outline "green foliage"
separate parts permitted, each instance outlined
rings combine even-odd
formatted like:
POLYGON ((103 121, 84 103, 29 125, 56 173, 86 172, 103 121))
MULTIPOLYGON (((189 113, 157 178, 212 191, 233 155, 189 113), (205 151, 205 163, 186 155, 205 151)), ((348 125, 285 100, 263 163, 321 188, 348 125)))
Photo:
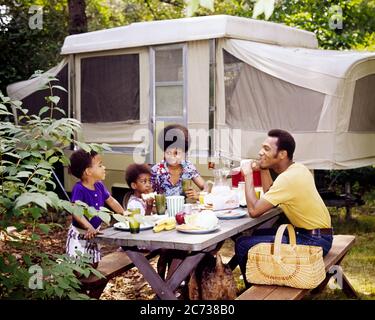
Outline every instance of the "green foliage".
POLYGON ((88 257, 81 256, 77 259, 69 257, 66 255, 54 255, 50 256, 36 252, 32 258, 28 255, 23 256, 24 264, 20 266, 16 259, 13 255, 6 253, 0 257, 0 299, 72 299, 76 300, 89 299, 87 295, 79 293, 80 285, 77 275, 81 275, 86 278, 92 273, 99 277, 104 277, 96 270, 90 266, 88 257))
MULTIPOLYGON (((356 236, 356 240, 354 246, 349 252, 341 264, 352 285, 358 294, 361 300, 366 299, 375 300, 375 258, 374 254, 375 250, 375 208, 373 204, 371 210, 367 215, 362 206, 357 208, 353 214, 353 219, 349 221, 345 221, 344 216, 344 212, 338 216, 332 216, 333 226, 336 234, 352 234, 356 236)), ((323 293, 313 299, 327 300, 338 299, 347 299, 347 297, 342 295, 337 295, 342 291, 336 292, 326 288, 323 293)), ((375 189, 368 192, 369 198, 375 199, 375 189)))
POLYGON ((302 1, 296 0, 284 0, 274 1, 275 5, 271 16, 272 1, 256 0, 216 0, 214 4, 214 12, 203 8, 195 8, 194 15, 198 16, 214 14, 225 14, 252 18, 254 16, 290 26, 313 32, 316 34, 318 41, 320 47, 326 49, 345 49, 374 50, 375 46, 375 0, 330 0, 324 1, 306 0, 302 1), (339 26, 342 21, 342 28, 339 26))
POLYGON ((55 65, 60 60, 59 53, 65 37, 67 36, 67 28, 68 14, 66 6, 66 1, 54 0, 49 1, 45 0, 21 0, 16 1, 10 0, 4 0, 0 3, 8 9, 0 20, 0 91, 5 92, 6 86, 11 83, 27 79, 33 74, 35 70, 46 70, 55 65), (30 29, 29 24, 30 19, 35 12, 28 13, 32 5, 38 5, 43 7, 43 22, 42 29, 30 29), (5 23, 5 17, 12 19, 8 23, 5 23))
POLYGON ((326 189, 340 193, 345 193, 345 184, 349 183, 351 187, 351 192, 356 193, 363 195, 370 190, 375 189, 375 167, 372 166, 360 168, 347 170, 333 170, 329 171, 327 170, 323 171, 323 180, 320 184, 323 186, 326 186, 326 189))
POLYGON ((23 252, 29 252, 28 257, 20 260, 15 259, 13 255, 3 253, 0 257, 0 298, 30 297, 35 298, 52 298, 81 297, 77 291, 77 281, 73 276, 74 270, 87 276, 91 269, 87 263, 77 262, 73 265, 69 265, 70 260, 66 257, 57 264, 56 259, 51 260, 48 256, 39 254, 37 243, 40 238, 36 231, 49 232, 51 225, 45 224, 42 219, 52 211, 59 212, 63 211, 81 216, 85 215, 89 217, 99 215, 102 220, 109 223, 111 211, 103 207, 99 212, 83 203, 72 203, 59 199, 54 191, 55 187, 52 174, 53 165, 58 162, 65 164, 70 163, 64 154, 64 149, 72 143, 76 143, 86 150, 94 150, 99 152, 108 147, 96 144, 92 145, 76 142, 73 137, 80 131, 80 124, 77 120, 69 118, 53 119, 54 113, 63 111, 56 106, 59 101, 58 97, 53 94, 55 90, 64 89, 49 82, 50 95, 46 97, 47 107, 41 109, 38 115, 29 115, 28 110, 24 109, 20 101, 12 101, 0 93, 0 119, 16 114, 15 122, 5 121, 0 121, 0 235, 7 235, 7 227, 16 226, 18 230, 27 228, 33 231, 30 239, 12 239, 7 242, 15 246, 21 244, 25 246, 23 252), (30 277, 27 267, 28 261, 41 266, 46 278, 44 290, 30 290, 25 284, 30 277))
POLYGON ((362 44, 364 50, 371 44, 371 38, 375 33, 375 20, 374 18, 375 0, 342 0, 314 1, 310 0, 302 1, 295 0, 287 1, 283 0, 277 5, 273 14, 270 20, 310 31, 316 34, 320 47, 326 49, 342 49, 359 48, 357 44, 362 44), (342 27, 335 28, 335 24, 337 27, 342 20, 342 27))
POLYGON ((205 8, 213 12, 214 10, 214 0, 185 0, 186 4, 186 16, 190 17, 194 15, 194 14, 198 9, 200 7, 205 8))

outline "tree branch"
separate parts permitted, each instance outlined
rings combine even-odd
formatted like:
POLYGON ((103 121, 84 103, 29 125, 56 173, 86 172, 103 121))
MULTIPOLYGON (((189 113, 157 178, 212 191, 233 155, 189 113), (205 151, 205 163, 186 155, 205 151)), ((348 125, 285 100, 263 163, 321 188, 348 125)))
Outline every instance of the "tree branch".
POLYGON ((172 5, 179 8, 184 8, 184 1, 182 0, 158 0, 161 2, 172 5))

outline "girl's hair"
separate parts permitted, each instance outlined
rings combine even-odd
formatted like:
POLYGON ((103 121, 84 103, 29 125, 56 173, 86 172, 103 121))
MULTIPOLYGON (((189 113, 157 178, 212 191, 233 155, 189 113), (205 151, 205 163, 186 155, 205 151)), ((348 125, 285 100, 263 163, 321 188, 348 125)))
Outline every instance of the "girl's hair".
POLYGON ((132 164, 128 166, 125 172, 125 179, 127 183, 129 188, 131 188, 131 183, 136 182, 138 178, 141 174, 150 174, 151 176, 151 171, 150 167, 146 164, 132 164))
POLYGON ((77 149, 79 150, 74 151, 70 157, 70 164, 68 168, 68 172, 74 176, 80 179, 82 179, 82 178, 84 171, 92 165, 92 160, 97 154, 97 152, 93 151, 87 152, 82 149, 77 149))
POLYGON ((133 190, 129 190, 131 191, 126 192, 123 198, 122 205, 125 210, 127 210, 127 205, 129 201, 132 194, 134 193, 133 190))
POLYGON ((150 174, 151 176, 151 171, 149 166, 146 164, 132 164, 127 167, 127 168, 125 172, 125 179, 130 189, 125 195, 123 199, 123 203, 122 204, 124 209, 128 208, 127 207, 127 204, 131 196, 134 192, 134 191, 131 187, 131 183, 136 182, 138 178, 141 174, 150 174))
POLYGON ((189 133, 187 128, 179 124, 173 124, 165 127, 159 134, 158 139, 158 143, 161 149, 165 151, 169 148, 178 148, 183 149, 185 153, 188 151, 190 144, 190 138, 189 133))

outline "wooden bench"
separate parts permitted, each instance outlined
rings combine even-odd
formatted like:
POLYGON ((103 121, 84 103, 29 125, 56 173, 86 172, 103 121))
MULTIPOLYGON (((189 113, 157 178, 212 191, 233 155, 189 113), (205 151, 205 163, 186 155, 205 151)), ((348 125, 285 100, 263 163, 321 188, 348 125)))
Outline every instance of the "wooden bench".
MULTIPOLYGON (((318 287, 312 290, 270 285, 253 285, 239 296, 236 300, 297 300, 301 299, 309 293, 315 294, 320 292, 325 288, 330 278, 334 275, 328 271, 332 266, 339 265, 343 259, 355 242, 355 236, 349 235, 335 235, 333 242, 332 247, 328 254, 324 257, 325 269, 327 273, 326 278, 318 287)), ((349 297, 356 298, 357 295, 354 289, 351 285, 343 272, 342 277, 342 288, 345 294, 349 297)))
MULTIPOLYGON (((81 288, 82 292, 93 298, 99 299, 109 280, 117 276, 118 276, 134 267, 134 265, 130 259, 125 252, 114 252, 104 256, 98 265, 97 270, 106 278, 100 278, 92 274, 86 278, 80 278, 81 284, 81 288)), ((159 254, 158 249, 153 251, 143 253, 148 260, 159 254)))

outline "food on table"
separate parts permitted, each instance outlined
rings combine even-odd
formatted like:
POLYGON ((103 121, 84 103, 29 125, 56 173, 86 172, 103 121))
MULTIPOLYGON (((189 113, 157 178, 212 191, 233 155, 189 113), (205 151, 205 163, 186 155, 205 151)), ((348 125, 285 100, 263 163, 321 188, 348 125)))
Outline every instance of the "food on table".
POLYGON ((217 226, 218 222, 218 219, 213 211, 209 210, 203 210, 200 212, 185 216, 185 224, 192 229, 196 228, 201 229, 211 229, 217 226))
POLYGON ((202 230, 202 228, 194 226, 195 225, 183 224, 181 225, 180 225, 177 227, 179 231, 180 230, 202 230))
POLYGON ((186 213, 183 211, 181 211, 177 213, 175 217, 177 224, 181 224, 185 223, 184 217, 186 213))
POLYGON ((165 230, 171 230, 175 228, 176 226, 176 222, 175 218, 171 217, 167 217, 169 218, 160 219, 162 220, 157 221, 153 229, 154 232, 159 232, 165 230))
POLYGON ((155 199, 155 195, 157 194, 156 192, 152 192, 150 193, 144 194, 146 193, 141 194, 143 200, 146 201, 150 199, 155 199))
POLYGON ((176 228, 176 223, 172 224, 168 224, 164 225, 164 230, 169 231, 167 230, 171 230, 175 228, 176 228))

